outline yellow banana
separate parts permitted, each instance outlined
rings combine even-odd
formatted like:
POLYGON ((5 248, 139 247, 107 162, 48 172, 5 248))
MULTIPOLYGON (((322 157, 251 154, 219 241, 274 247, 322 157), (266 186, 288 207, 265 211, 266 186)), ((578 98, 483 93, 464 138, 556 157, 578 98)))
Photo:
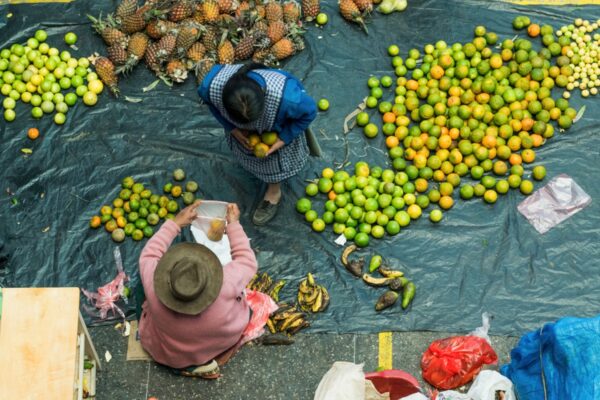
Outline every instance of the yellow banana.
POLYGON ((279 331, 284 331, 295 321, 300 318, 304 318, 304 313, 298 312, 296 312, 287 317, 278 327, 279 331))
POLYGON ((326 288, 322 286, 321 285, 322 293, 322 302, 321 306, 318 311, 319 312, 320 312, 324 311, 327 307, 330 301, 330 297, 328 292, 326 288))
POLYGON ((318 293, 316 298, 312 305, 311 311, 315 313, 318 312, 322 305, 323 295, 322 286, 319 286, 317 291, 318 293))
POLYGON ((308 273, 307 276, 308 285, 311 287, 314 287, 315 285, 315 281, 313 275, 310 273, 308 273))
POLYGON ((267 321, 267 326, 269 330, 272 334, 275 334, 277 331, 274 324, 273 320, 270 317, 267 321))

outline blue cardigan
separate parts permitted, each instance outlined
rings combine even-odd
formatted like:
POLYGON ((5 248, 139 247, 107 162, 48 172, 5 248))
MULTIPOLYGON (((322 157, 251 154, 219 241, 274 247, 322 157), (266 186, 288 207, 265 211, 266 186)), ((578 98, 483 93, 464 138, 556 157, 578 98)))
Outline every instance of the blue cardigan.
MULTIPOLYGON (((273 130, 278 132, 280 138, 286 145, 290 143, 307 129, 311 122, 316 118, 317 110, 315 102, 306 92, 299 80, 290 74, 281 70, 276 70, 287 77, 282 98, 279 107, 273 130)), ((217 109, 210 103, 209 96, 209 86, 215 76, 222 67, 222 65, 216 65, 211 69, 198 88, 198 94, 209 107, 210 111, 223 127, 228 131, 234 130, 235 126, 225 119, 217 109)), ((264 88, 266 84, 262 76, 251 71, 247 74, 264 88)))

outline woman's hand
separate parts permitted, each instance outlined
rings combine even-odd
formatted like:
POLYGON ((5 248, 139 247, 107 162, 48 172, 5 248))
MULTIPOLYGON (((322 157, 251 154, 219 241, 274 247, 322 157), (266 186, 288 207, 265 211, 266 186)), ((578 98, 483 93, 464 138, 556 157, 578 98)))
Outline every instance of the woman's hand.
POLYGON ((238 222, 240 217, 240 211, 236 203, 229 203, 227 207, 227 212, 226 217, 227 223, 238 222))
POLYGON ((247 131, 236 128, 234 128, 231 132, 231 133, 246 149, 251 150, 252 150, 249 143, 248 138, 248 133, 247 131))
POLYGON ((282 140, 278 138, 276 142, 272 145, 268 151, 267 150, 266 156, 268 156, 281 148, 286 144, 282 141, 282 140))
POLYGON ((183 228, 191 224, 196 217, 197 217, 197 213, 196 209, 200 204, 202 200, 196 200, 194 203, 188 206, 183 209, 174 217, 173 221, 181 228, 183 228))

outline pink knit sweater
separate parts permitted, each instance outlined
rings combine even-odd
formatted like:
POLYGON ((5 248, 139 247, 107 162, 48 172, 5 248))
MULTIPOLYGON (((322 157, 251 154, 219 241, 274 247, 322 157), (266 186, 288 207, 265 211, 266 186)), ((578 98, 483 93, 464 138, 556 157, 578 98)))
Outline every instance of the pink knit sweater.
POLYGON ((228 224, 226 230, 231 246, 232 261, 223 267, 223 284, 218 299, 199 315, 191 316, 177 313, 164 306, 157 297, 154 290, 153 279, 155 269, 160 259, 180 231, 180 227, 174 222, 168 219, 160 229, 147 243, 140 256, 140 274, 146 297, 139 326, 142 347, 159 363, 175 368, 182 368, 205 364, 221 353, 235 345, 249 321, 249 308, 243 293, 246 286, 257 271, 257 262, 246 235, 239 222, 228 224))

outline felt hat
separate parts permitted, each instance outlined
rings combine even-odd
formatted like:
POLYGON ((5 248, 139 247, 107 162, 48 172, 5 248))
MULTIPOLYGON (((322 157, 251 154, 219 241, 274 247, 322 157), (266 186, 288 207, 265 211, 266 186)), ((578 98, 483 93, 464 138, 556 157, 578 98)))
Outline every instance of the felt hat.
POLYGON ((209 249, 203 245, 195 243, 181 243, 170 247, 160 260, 155 270, 154 277, 154 290, 160 302, 173 311, 189 315, 197 315, 215 301, 221 289, 223 278, 223 269, 218 257, 209 249))

